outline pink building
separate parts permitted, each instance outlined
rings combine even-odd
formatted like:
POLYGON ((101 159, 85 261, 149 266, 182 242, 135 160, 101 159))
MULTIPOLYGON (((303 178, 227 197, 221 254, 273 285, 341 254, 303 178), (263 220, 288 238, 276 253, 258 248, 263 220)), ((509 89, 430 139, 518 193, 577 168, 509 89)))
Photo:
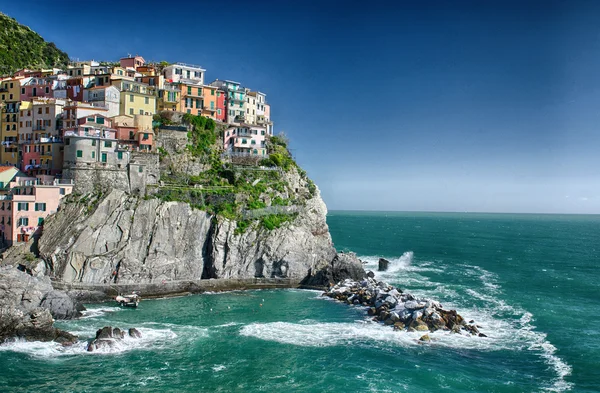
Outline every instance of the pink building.
POLYGON ((18 242, 27 242, 30 237, 43 228, 43 223, 46 218, 57 211, 61 199, 72 192, 73 184, 71 180, 59 180, 49 176, 28 177, 19 172, 13 178, 0 197, 0 236, 8 246, 18 242))
POLYGON ((246 124, 241 124, 238 126, 233 126, 225 130, 224 139, 224 149, 227 154, 238 156, 250 155, 257 156, 266 156, 266 138, 267 132, 266 127, 246 124))
POLYGON ((32 98, 43 97, 53 98, 53 81, 48 78, 25 78, 20 80, 21 84, 20 101, 28 101, 32 99, 32 98))

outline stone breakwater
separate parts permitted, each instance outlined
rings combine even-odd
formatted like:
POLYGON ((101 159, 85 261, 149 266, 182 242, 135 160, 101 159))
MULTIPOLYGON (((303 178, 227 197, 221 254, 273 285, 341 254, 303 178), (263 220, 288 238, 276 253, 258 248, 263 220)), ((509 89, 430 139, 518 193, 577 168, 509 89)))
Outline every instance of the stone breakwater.
MULTIPOLYGON (((323 295, 350 304, 368 307, 368 315, 373 316, 373 320, 392 326, 396 330, 431 332, 442 330, 460 334, 476 335, 482 337, 487 337, 482 333, 480 333, 473 320, 468 322, 454 310, 445 310, 439 302, 429 299, 416 297, 384 282, 375 280, 373 272, 369 272, 368 277, 360 281, 355 281, 348 279, 340 282, 326 291, 323 295)), ((429 337, 425 334, 420 340, 429 342, 429 337)))

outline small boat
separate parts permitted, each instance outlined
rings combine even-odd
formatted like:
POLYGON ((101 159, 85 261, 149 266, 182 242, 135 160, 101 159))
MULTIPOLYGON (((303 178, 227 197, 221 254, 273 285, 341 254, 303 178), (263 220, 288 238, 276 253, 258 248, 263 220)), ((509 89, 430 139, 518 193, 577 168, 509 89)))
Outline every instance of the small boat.
POLYGON ((140 300, 140 296, 134 292, 130 293, 132 294, 124 295, 118 295, 115 299, 120 306, 125 307, 131 307, 136 308, 138 305, 140 300))

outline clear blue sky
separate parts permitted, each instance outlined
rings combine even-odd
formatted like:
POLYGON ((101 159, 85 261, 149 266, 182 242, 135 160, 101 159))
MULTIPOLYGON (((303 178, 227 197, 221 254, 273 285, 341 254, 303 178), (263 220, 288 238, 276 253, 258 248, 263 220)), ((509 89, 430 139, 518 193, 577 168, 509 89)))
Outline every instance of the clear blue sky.
POLYGON ((377 2, 298 2, 293 6, 286 1, 220 2, 212 1, 192 7, 150 0, 142 2, 130 1, 113 8, 97 2, 11 2, 3 1, 0 10, 29 26, 76 59, 115 60, 129 53, 142 55, 148 60, 184 61, 206 67, 208 82, 216 78, 237 80, 247 87, 266 92, 276 129, 289 135, 295 157, 319 186, 329 209, 600 213, 600 1, 443 1, 377 2))

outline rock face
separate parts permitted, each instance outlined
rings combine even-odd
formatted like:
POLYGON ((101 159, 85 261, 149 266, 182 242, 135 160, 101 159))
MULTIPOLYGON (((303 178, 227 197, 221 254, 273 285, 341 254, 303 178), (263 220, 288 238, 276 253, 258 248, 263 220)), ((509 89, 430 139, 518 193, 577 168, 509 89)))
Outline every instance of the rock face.
POLYGON ((333 247, 326 220, 326 207, 318 192, 299 208, 297 219, 271 230, 260 227, 251 228, 240 234, 236 232, 237 222, 212 216, 185 203, 140 198, 119 190, 113 190, 95 204, 69 203, 62 206, 59 212, 47 220, 38 244, 39 254, 46 266, 46 273, 56 279, 69 283, 106 284, 147 284, 173 280, 280 278, 289 280, 292 285, 307 279, 313 285, 327 285, 346 278, 359 279, 365 275, 358 259, 351 255, 338 255, 333 247))
MULTIPOLYGON (((454 310, 444 310, 441 304, 433 300, 424 298, 417 298, 383 282, 367 276, 364 280, 358 281, 347 279, 330 288, 324 295, 348 303, 368 307, 368 314, 386 325, 393 326, 394 330, 425 331, 447 330, 456 333, 462 333, 486 337, 479 332, 473 320, 469 324, 454 310)), ((420 341, 429 341, 429 335, 422 336, 420 341)))
POLYGON ((44 341, 57 341, 66 345, 77 341, 77 337, 53 327, 54 318, 71 318, 81 315, 77 307, 66 295, 53 290, 48 278, 42 279, 35 278, 12 267, 8 266, 0 268, 0 342, 12 338, 23 338, 29 341, 39 340, 44 341))
POLYGON ((379 258, 378 265, 378 271, 387 271, 388 267, 390 262, 387 260, 383 258, 379 258))
POLYGON ((98 350, 103 350, 112 348, 120 342, 125 339, 126 335, 132 338, 141 338, 142 336, 140 332, 137 329, 133 328, 128 329, 127 333, 123 330, 119 328, 115 328, 108 326, 98 329, 95 339, 88 343, 87 350, 88 352, 92 352, 98 350))

